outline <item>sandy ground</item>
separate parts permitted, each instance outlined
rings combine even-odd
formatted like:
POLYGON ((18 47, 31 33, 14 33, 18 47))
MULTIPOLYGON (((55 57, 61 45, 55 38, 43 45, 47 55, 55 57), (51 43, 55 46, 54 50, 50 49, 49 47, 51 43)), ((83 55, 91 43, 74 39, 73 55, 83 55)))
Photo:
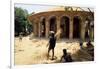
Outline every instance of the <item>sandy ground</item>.
MULTIPOLYGON (((15 53, 14 51, 15 57, 15 65, 25 65, 38 64, 42 64, 55 63, 59 63, 62 55, 63 54, 62 51, 64 48, 67 49, 68 53, 70 53, 74 62, 79 61, 91 61, 93 57, 85 50, 82 50, 80 49, 78 41, 68 42, 68 40, 63 40, 65 39, 58 41, 57 41, 55 49, 55 60, 51 60, 49 59, 48 61, 47 57, 47 53, 48 47, 46 47, 47 43, 48 43, 48 39, 44 39, 34 38, 31 40, 30 41, 28 35, 27 37, 23 37, 22 41, 21 42, 17 36, 15 39, 15 48, 14 46, 15 50, 14 49, 15 53)), ((86 42, 85 41, 83 45, 85 49, 86 46, 86 42)), ((50 54, 51 56, 51 53, 50 54)))

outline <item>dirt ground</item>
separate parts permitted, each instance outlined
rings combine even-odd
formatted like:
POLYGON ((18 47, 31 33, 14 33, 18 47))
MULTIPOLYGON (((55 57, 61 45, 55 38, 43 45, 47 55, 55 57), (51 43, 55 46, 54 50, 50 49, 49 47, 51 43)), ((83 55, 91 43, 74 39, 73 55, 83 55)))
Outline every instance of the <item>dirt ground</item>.
MULTIPOLYGON (((21 42, 21 39, 20 41, 18 37, 15 37, 14 53, 15 65, 26 65, 39 64, 43 64, 56 63, 60 63, 60 60, 63 53, 62 52, 63 49, 67 49, 68 53, 70 53, 72 57, 72 58, 74 61, 74 62, 78 61, 76 62, 82 61, 80 62, 85 61, 91 61, 93 57, 86 51, 86 42, 84 42, 83 47, 85 49, 80 49, 79 42, 76 40, 72 41, 72 42, 68 40, 63 39, 58 41, 57 41, 55 49, 55 60, 53 60, 47 59, 47 53, 48 47, 46 47, 47 43, 48 43, 48 39, 38 38, 34 38, 30 40, 29 37, 30 36, 24 37, 23 37, 21 42)), ((51 51, 50 54, 51 56, 51 51)))

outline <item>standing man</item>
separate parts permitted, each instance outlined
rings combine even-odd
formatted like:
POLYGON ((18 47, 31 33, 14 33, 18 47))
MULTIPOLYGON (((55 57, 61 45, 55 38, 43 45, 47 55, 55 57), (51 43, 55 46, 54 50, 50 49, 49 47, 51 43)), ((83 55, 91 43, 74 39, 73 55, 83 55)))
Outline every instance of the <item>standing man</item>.
POLYGON ((51 49, 52 51, 52 59, 50 60, 54 60, 54 50, 56 43, 56 38, 53 31, 51 31, 50 34, 49 43, 46 45, 49 46, 48 49, 48 59, 49 57, 49 53, 51 49))

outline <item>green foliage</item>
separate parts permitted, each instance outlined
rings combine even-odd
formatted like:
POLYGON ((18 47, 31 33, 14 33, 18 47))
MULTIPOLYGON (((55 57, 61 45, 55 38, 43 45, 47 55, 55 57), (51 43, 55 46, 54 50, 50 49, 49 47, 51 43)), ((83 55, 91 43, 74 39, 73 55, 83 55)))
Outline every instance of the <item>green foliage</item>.
MULTIPOLYGON (((15 17, 14 15, 15 19, 15 35, 19 35, 19 33, 21 33, 25 34, 29 31, 26 30, 30 24, 29 23, 27 19, 28 15, 28 14, 27 10, 20 8, 16 7, 15 6, 14 11, 15 17)), ((31 28, 32 28, 32 27, 31 26, 31 28)))

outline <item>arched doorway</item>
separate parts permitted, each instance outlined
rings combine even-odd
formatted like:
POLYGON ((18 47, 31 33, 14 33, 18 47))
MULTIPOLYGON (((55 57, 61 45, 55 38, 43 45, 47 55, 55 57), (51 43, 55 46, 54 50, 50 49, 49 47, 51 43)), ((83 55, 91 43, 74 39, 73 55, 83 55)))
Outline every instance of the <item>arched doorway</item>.
POLYGON ((45 18, 43 18, 41 22, 41 36, 44 37, 45 37, 45 30, 46 32, 45 27, 45 18))
POLYGON ((63 16, 61 19, 61 24, 60 25, 62 30, 61 37, 62 38, 69 38, 69 18, 67 16, 63 16))
POLYGON ((85 30, 85 39, 88 39, 89 37, 88 30, 85 30))
POLYGON ((51 19, 50 17, 50 31, 52 31, 56 32, 57 28, 56 30, 56 17, 52 17, 51 19))
POLYGON ((81 19, 77 16, 75 16, 73 20, 73 38, 80 38, 81 24, 80 26, 81 19))

